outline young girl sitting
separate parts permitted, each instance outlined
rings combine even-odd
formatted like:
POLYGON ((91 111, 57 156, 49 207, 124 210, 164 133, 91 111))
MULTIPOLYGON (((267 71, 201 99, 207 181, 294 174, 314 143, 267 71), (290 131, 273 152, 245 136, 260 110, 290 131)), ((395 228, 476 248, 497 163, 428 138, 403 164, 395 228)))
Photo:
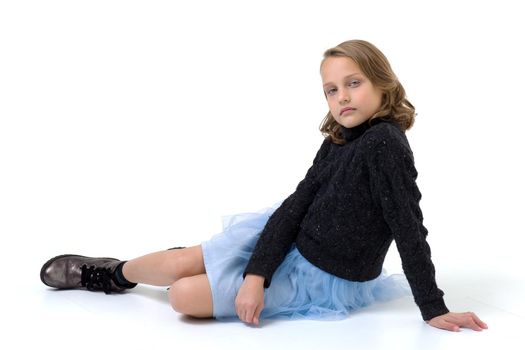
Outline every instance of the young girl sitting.
POLYGON ((452 313, 445 305, 442 292, 436 284, 435 273, 419 203, 421 195, 416 184, 417 173, 411 149, 404 132, 414 124, 415 109, 407 99, 403 87, 394 74, 387 59, 374 45, 362 40, 350 40, 326 51, 320 67, 324 93, 329 110, 320 127, 324 139, 307 173, 294 192, 281 202, 258 212, 233 215, 224 221, 224 231, 199 245, 186 248, 180 247, 152 253, 127 261, 110 258, 94 258, 70 254, 54 257, 43 265, 40 276, 44 284, 59 289, 82 288, 93 291, 120 292, 142 283, 158 286, 169 286, 169 301, 177 312, 200 318, 237 319, 257 325, 262 318, 344 318, 352 311, 380 300, 388 300, 412 293, 424 321, 435 327, 457 332, 461 326, 479 331, 488 327, 473 313, 452 313), (388 250, 394 239, 401 258, 404 275, 387 275, 382 266, 388 250))

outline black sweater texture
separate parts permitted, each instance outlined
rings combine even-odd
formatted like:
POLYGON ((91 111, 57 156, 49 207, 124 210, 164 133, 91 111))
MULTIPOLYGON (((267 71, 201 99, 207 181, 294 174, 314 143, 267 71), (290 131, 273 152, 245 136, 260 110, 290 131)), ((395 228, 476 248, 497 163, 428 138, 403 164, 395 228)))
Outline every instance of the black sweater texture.
POLYGON ((448 312, 443 299, 444 293, 437 286, 430 248, 426 240, 428 232, 423 223, 423 217, 419 204, 421 194, 416 183, 417 173, 411 148, 405 134, 395 121, 387 119, 373 119, 371 125, 367 121, 355 127, 341 129, 347 144, 339 145, 331 142, 330 137, 325 138, 304 178, 268 219, 244 272, 244 278, 248 273, 265 277, 265 289, 270 286, 273 273, 282 262, 294 243, 301 254, 314 265, 331 274, 351 281, 368 281, 379 276, 389 247, 394 239, 401 258, 403 270, 406 276, 416 303, 425 321, 448 312))

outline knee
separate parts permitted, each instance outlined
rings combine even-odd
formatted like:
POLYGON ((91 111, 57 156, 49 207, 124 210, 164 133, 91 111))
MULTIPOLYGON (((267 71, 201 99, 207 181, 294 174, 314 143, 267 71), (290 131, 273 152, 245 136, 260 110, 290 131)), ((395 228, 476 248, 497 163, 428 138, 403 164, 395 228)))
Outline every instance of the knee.
POLYGON ((174 253, 166 257, 165 263, 169 271, 171 271, 173 280, 176 281, 182 278, 195 275, 203 272, 204 268, 203 265, 203 261, 199 266, 199 262, 194 255, 195 255, 194 250, 188 249, 184 249, 182 250, 178 250, 174 253))
POLYGON ((191 298, 194 292, 192 289, 192 284, 190 283, 188 278, 181 278, 175 282, 170 286, 169 295, 169 301, 173 309, 178 312, 184 314, 191 316, 190 306, 192 302, 191 298))
POLYGON ((184 277, 178 280, 171 285, 169 293, 169 300, 172 307, 177 312, 190 316, 200 318, 209 318, 213 316, 213 305, 212 294, 208 279, 205 274, 194 276, 184 277))

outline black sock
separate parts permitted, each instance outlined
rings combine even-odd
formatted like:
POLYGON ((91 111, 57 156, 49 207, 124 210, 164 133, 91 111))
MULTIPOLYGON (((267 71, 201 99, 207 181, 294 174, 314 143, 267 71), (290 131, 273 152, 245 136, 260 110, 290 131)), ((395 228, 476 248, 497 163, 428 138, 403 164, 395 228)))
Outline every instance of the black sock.
POLYGON ((125 278, 123 274, 122 269, 123 266, 126 261, 122 261, 116 268, 114 274, 114 281, 117 286, 124 288, 131 288, 135 287, 138 283, 133 283, 129 281, 125 278))

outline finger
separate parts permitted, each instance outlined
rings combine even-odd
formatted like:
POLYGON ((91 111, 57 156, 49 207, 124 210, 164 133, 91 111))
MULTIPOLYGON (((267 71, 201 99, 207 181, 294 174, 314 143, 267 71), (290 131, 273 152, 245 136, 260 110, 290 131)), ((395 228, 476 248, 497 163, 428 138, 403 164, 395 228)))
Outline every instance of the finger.
POLYGON ((236 313, 239 319, 242 320, 243 320, 243 314, 241 309, 237 304, 236 306, 236 313))
POLYGON ((257 310, 255 310, 252 320, 255 325, 259 325, 259 316, 257 310))
POLYGON ((469 328, 475 331, 481 331, 482 329, 474 320, 473 318, 469 318, 466 324, 463 325, 464 327, 469 328))
POLYGON ((473 316, 474 314, 471 312, 461 313, 459 320, 455 320, 460 326, 468 328, 476 331, 480 331, 482 330, 481 326, 477 324, 473 316))
POLYGON ((460 326, 454 323, 443 319, 439 322, 439 326, 437 327, 447 330, 457 332, 460 330, 460 326))
POLYGON ((239 319, 244 322, 245 320, 245 315, 244 310, 241 309, 239 312, 239 319))
POLYGON ((254 323, 257 325, 259 325, 260 321, 260 315, 262 311, 264 306, 261 303, 256 309, 254 315, 254 323))
POLYGON ((482 321, 481 320, 475 313, 472 313, 472 317, 479 327, 486 329, 488 329, 488 328, 487 324, 482 321))
POLYGON ((468 327, 471 328, 473 330, 478 331, 482 331, 483 328, 479 325, 478 324, 475 319, 471 316, 469 323, 470 326, 468 327))
POLYGON ((250 306, 246 311, 246 322, 251 323, 253 323, 254 314, 255 310, 254 308, 250 306))
POLYGON ((246 314, 245 310, 241 307, 240 306, 237 312, 238 316, 241 321, 246 322, 246 314))

